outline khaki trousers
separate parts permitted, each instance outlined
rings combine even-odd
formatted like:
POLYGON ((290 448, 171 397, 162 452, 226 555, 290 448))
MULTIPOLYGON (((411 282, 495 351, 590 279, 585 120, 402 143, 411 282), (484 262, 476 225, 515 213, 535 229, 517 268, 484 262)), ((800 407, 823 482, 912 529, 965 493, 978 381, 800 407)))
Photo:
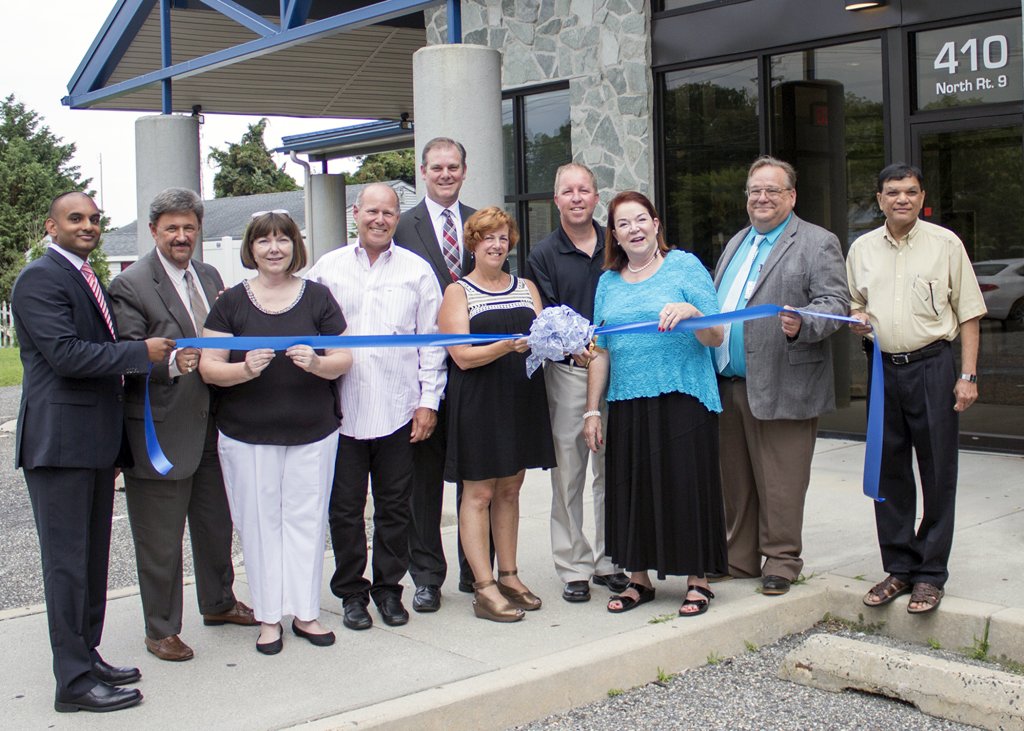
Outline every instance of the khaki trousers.
MULTIPOLYGON (((557 466, 550 470, 552 489, 551 534, 552 551, 556 572, 562 581, 589 581, 592 576, 615 573, 617 569, 605 555, 605 520, 604 489, 605 456, 603 447, 592 456, 582 435, 583 415, 586 409, 587 370, 581 367, 549 362, 543 367, 557 466), (583 494, 586 481, 589 458, 594 478, 592 487, 595 529, 593 547, 584 533, 583 494)), ((607 413, 606 405, 602 400, 601 409, 605 422, 607 413)))
POLYGON ((802 569, 802 529, 804 506, 817 432, 817 418, 802 420, 758 420, 750 412, 745 380, 719 379, 723 412, 719 420, 722 487, 725 505, 730 573, 735 577, 778 576, 795 581, 802 569))

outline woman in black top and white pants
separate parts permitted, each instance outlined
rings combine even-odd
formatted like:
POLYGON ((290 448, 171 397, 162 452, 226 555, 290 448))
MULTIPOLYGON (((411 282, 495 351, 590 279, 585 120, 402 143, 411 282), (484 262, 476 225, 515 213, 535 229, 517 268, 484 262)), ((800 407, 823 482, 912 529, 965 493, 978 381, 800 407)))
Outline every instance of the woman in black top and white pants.
MULTIPOLYGON (((271 348, 247 351, 205 350, 199 365, 204 381, 222 387, 216 417, 219 434, 218 448, 234 523, 240 535, 255 616, 262 624, 256 650, 273 655, 282 649, 282 615, 293 614, 292 632, 318 646, 333 644, 334 635, 318 623, 328 499, 334 471, 340 421, 333 381, 351 367, 351 354, 345 349, 316 350, 297 344, 278 356, 271 348)), ((293 273, 305 267, 307 256, 298 227, 285 212, 256 213, 246 232, 241 253, 243 266, 257 270, 257 276, 226 291, 215 303, 206 321, 206 337, 231 336, 338 335, 347 327, 340 309, 327 287, 298 278, 293 273)))

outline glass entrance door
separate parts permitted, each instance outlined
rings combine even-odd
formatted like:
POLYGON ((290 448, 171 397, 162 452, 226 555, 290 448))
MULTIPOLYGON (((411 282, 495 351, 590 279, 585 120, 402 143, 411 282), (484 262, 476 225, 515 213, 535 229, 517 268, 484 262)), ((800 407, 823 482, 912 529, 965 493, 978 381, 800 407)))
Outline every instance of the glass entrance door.
POLYGON ((1024 149, 1020 116, 912 125, 912 142, 916 161, 924 172, 925 205, 922 217, 952 230, 961 238, 971 259, 988 308, 988 315, 982 320, 978 402, 960 417, 963 438, 985 446, 1019 449, 1024 445, 1024 206, 1024 149))

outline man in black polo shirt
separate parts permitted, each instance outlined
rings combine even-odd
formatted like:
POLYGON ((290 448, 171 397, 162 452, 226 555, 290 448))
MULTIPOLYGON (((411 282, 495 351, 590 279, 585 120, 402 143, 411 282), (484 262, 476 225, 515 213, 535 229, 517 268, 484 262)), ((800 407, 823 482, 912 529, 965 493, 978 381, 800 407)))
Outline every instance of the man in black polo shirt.
MULTIPOLYGON (((604 448, 592 457, 595 532, 593 548, 583 532, 583 497, 589 452, 581 433, 586 402, 588 354, 545 364, 545 380, 558 467, 551 470, 552 491, 551 542, 556 571, 565 585, 562 598, 570 602, 584 602, 590 599, 589 581, 605 586, 616 593, 625 590, 629 579, 604 554, 604 448)), ((581 164, 571 163, 558 168, 555 179, 555 204, 559 211, 560 225, 534 247, 529 255, 527 276, 537 284, 544 307, 566 305, 592 321, 596 287, 604 265, 605 230, 594 221, 594 212, 599 200, 595 176, 591 170, 581 164)))

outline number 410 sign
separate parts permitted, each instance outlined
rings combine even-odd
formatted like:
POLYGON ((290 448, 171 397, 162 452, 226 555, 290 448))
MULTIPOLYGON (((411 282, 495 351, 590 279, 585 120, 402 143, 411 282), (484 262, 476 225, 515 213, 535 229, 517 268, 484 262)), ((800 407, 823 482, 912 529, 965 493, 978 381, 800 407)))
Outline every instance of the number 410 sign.
POLYGON ((917 81, 917 106, 919 110, 1017 101, 1021 100, 1024 69, 1022 62, 1022 36, 1019 18, 1015 18, 915 33, 917 81))

